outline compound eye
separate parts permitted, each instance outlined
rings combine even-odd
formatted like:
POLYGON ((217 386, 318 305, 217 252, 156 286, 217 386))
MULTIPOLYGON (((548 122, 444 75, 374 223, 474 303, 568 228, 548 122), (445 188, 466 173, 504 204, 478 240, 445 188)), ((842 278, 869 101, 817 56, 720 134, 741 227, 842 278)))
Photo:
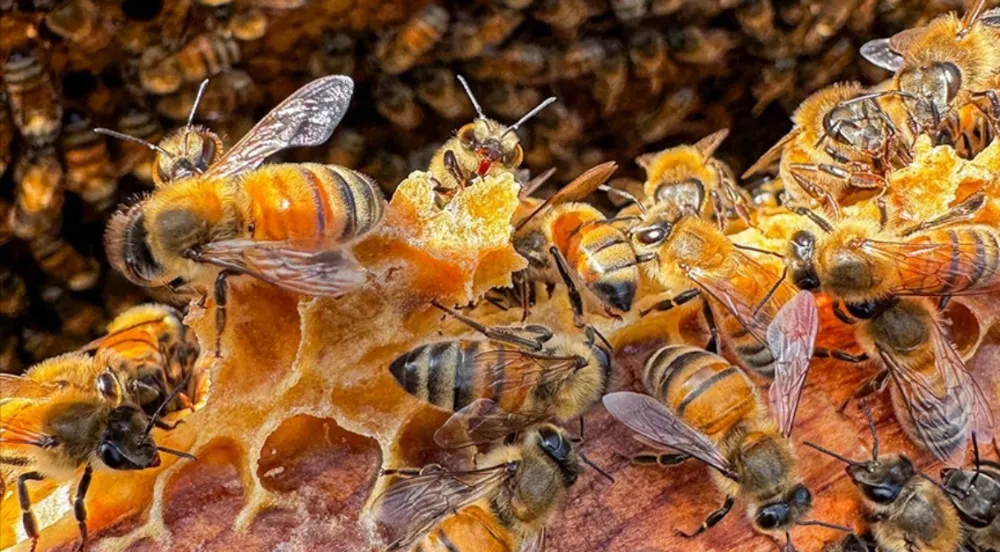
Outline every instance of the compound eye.
POLYGON ((462 128, 459 133, 459 139, 463 147, 467 149, 474 150, 477 142, 476 138, 474 125, 470 124, 462 128))
POLYGON ((118 393, 117 384, 113 375, 109 372, 104 372, 97 377, 96 384, 99 393, 104 397, 108 399, 114 399, 118 397, 118 393))
POLYGON ((663 242, 667 238, 668 230, 660 226, 655 226, 643 229, 636 232, 635 237, 642 245, 657 245, 663 242))
POLYGON ((569 454, 569 444, 559 432, 547 427, 544 427, 539 430, 540 440, 540 446, 553 458, 560 461, 565 461, 569 454))
POLYGON ((947 96, 947 102, 950 104, 957 95, 961 89, 962 83, 962 76, 960 71, 956 65, 950 62, 946 62, 938 65, 938 71, 946 86, 947 96))
POLYGON ((510 167, 519 166, 523 157, 523 151, 520 145, 516 145, 513 149, 506 151, 501 158, 501 162, 505 165, 510 167))

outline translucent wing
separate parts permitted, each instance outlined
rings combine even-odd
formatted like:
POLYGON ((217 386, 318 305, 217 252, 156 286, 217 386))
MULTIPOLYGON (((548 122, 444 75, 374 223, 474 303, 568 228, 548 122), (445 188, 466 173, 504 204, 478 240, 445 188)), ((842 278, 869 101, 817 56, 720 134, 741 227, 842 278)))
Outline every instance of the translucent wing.
POLYGON ((987 11, 983 13, 979 21, 983 24, 987 26, 996 28, 1000 27, 1000 6, 987 11))
POLYGON ((794 129, 780 139, 777 143, 770 148, 752 165, 742 174, 741 178, 746 179, 753 175, 766 169, 779 161, 784 148, 800 134, 802 130, 794 129))
POLYGON ((64 388, 63 384, 51 382, 41 382, 25 377, 8 374, 0 374, 0 401, 11 399, 27 399, 31 400, 48 398, 53 394, 64 388))
POLYGON ((556 168, 552 167, 532 178, 522 186, 518 196, 521 198, 529 197, 546 183, 556 171, 556 168))
POLYGON ((861 48, 860 52, 863 57, 872 64, 889 71, 894 72, 900 69, 904 62, 903 57, 893 50, 890 44, 891 39, 884 38, 867 41, 861 48))
POLYGON ((506 483, 516 472, 518 462, 509 462, 495 466, 462 472, 445 471, 439 467, 422 470, 419 475, 403 478, 391 484, 385 492, 375 499, 377 518, 388 526, 401 532, 401 536, 389 546, 389 550, 396 550, 406 547, 444 516, 494 492, 506 483))
POLYGON ((525 537, 518 551, 519 552, 544 552, 545 546, 545 529, 543 528, 536 532, 525 537))
POLYGON ((42 424, 47 406, 36 402, 17 400, 13 400, 0 403, 0 444, 9 445, 38 446, 45 446, 51 442, 52 438, 45 432, 42 424))
POLYGON ((347 111, 353 91, 353 82, 349 77, 336 75, 320 78, 308 83, 283 101, 269 113, 215 163, 204 174, 214 177, 232 175, 256 168, 270 155, 288 147, 317 145, 327 141, 347 111))
POLYGON ((206 244, 198 248, 194 260, 209 263, 255 277, 291 292, 312 296, 340 296, 364 283, 366 279, 366 272, 349 253, 341 248, 339 243, 323 240, 258 241, 250 240, 226 240, 206 244))
POLYGON ((978 386, 968 373, 961 359, 935 323, 930 333, 935 357, 935 373, 925 374, 902 364, 887 351, 880 350, 881 356, 900 392, 913 422, 914 429, 923 445, 939 459, 947 461, 955 451, 944 446, 956 426, 963 426, 967 432, 974 431, 988 439, 992 439, 993 418, 988 403, 978 386))
POLYGON ((533 211, 515 224, 515 230, 522 228, 526 223, 539 213, 552 206, 567 202, 580 200, 591 194, 600 186, 607 181, 617 168, 617 164, 613 162, 607 162, 591 168, 583 173, 546 200, 533 211))
MULTIPOLYGON (((919 234, 911 240, 903 242, 867 240, 862 244, 862 249, 872 255, 891 262, 893 268, 898 274, 899 286, 888 292, 895 295, 963 295, 987 293, 1000 290, 1000 270, 994 266, 997 261, 989 251, 986 244, 978 241, 959 242, 959 233, 950 230, 951 241, 947 243, 936 243, 927 241, 919 234)), ((966 232, 962 234, 979 237, 979 233, 966 232)))
POLYGON ((550 417, 547 413, 524 413, 508 412, 490 399, 477 399, 451 416, 434 434, 434 440, 441 447, 445 449, 461 448, 467 446, 484 444, 500 440, 511 434, 546 420, 550 417))
POLYGON ((782 307, 769 327, 767 333, 768 344, 775 359, 775 378, 768 392, 770 406, 784 436, 790 436, 802 391, 809 368, 819 325, 818 311, 814 297, 810 292, 802 291, 782 307))
POLYGON ((658 444, 689 455, 707 464, 733 480, 737 477, 717 446, 704 435, 684 422, 673 412, 651 397, 633 392, 616 392, 606 395, 603 399, 604 405, 613 417, 642 436, 658 444))

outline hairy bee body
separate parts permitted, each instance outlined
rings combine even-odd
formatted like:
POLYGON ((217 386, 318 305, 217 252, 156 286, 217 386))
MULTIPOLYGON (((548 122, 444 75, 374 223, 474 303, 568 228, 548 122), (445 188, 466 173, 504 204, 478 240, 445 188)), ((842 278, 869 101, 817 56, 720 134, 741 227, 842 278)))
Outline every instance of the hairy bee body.
POLYGON ((59 137, 66 168, 66 189, 79 194, 87 202, 102 208, 110 205, 117 187, 117 175, 109 153, 105 136, 93 132, 94 123, 87 113, 77 110, 67 110, 64 115, 63 132, 59 137))
POLYGON ((520 165, 523 158, 523 152, 516 133, 507 131, 507 127, 500 123, 489 119, 477 118, 475 122, 467 124, 460 129, 456 136, 445 142, 432 158, 429 170, 443 188, 453 190, 461 189, 466 184, 459 181, 445 163, 445 153, 451 151, 461 169, 468 177, 479 176, 497 175, 516 170, 520 165), (484 151, 487 146, 490 152, 484 151))
POLYGON ((62 166, 51 147, 39 150, 30 150, 21 155, 13 170, 13 179, 15 183, 15 199, 10 218, 12 234, 22 239, 31 240, 51 233, 60 226, 64 199, 63 186, 64 172, 62 166))
POLYGON ((993 550, 1000 549, 1000 466, 995 462, 977 459, 975 467, 959 468, 944 468, 941 473, 942 485, 950 492, 949 496, 958 513, 966 532, 966 541, 971 544, 978 550, 993 550))
POLYGON ((42 235, 31 240, 29 245, 31 253, 40 268, 48 275, 58 282, 64 284, 71 290, 80 291, 92 288, 98 282, 101 271, 100 265, 94 257, 85 256, 72 245, 59 236, 42 235))
POLYGON ((74 0, 64 3, 45 15, 45 24, 53 32, 72 42, 84 51, 91 53, 99 52, 110 44, 114 37, 109 26, 96 6, 89 0, 74 0))
POLYGON ((3 65, 4 86, 11 109, 12 120, 23 137, 32 145, 39 146, 52 143, 58 135, 62 118, 62 105, 51 76, 43 61, 32 51, 15 50, 8 55, 3 65))

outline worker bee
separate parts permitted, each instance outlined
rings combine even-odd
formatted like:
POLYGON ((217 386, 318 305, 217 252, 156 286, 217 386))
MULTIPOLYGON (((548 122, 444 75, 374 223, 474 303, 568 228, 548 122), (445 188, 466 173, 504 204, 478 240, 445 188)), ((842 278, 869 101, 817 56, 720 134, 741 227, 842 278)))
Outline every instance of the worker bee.
POLYGON ((348 34, 341 32, 331 32, 324 33, 322 37, 322 46, 310 55, 309 62, 309 70, 313 77, 317 78, 331 74, 350 75, 354 73, 356 63, 355 58, 356 42, 354 38, 348 34))
POLYGON ((878 92, 868 92, 858 83, 844 83, 826 88, 807 98, 792 115, 794 128, 743 174, 744 179, 780 158, 779 173, 790 195, 800 201, 824 199, 830 204, 842 202, 852 191, 885 187, 885 171, 907 165, 911 160, 909 150, 912 141, 906 130, 898 128, 888 113, 890 106, 883 106, 884 100, 878 92))
POLYGON ((716 69, 726 70, 726 57, 729 51, 733 50, 738 44, 738 40, 726 29, 707 29, 697 26, 687 26, 668 30, 667 37, 671 57, 683 63, 706 66, 711 66, 716 69))
POLYGON ((777 373, 767 396, 774 419, 767 415, 756 388, 745 373, 716 355, 688 346, 670 345, 656 351, 646 363, 643 376, 646 389, 656 397, 629 392, 617 392, 606 395, 603 401, 611 415, 636 432, 649 444, 676 451, 680 454, 642 454, 635 461, 670 465, 692 457, 714 469, 713 480, 726 496, 725 503, 693 533, 676 532, 686 538, 692 538, 720 522, 734 505, 737 497, 745 500, 754 529, 772 536, 785 535, 790 542, 790 528, 802 524, 812 507, 812 494, 801 480, 790 436, 820 319, 815 301, 810 294, 803 292, 783 307, 768 330, 768 341, 779 360, 777 373))
POLYGON ((86 355, 70 354, 52 359, 30 370, 27 377, 0 374, 2 393, 0 397, 0 443, 5 447, 0 465, 4 481, 16 481, 25 533, 35 548, 39 537, 39 528, 31 508, 28 483, 48 478, 65 479, 72 477, 83 467, 74 500, 74 512, 85 548, 88 538, 85 501, 94 469, 137 470, 159 467, 161 452, 192 459, 191 455, 156 445, 151 435, 156 417, 148 417, 133 403, 107 400, 113 395, 119 397, 120 389, 113 375, 107 372, 97 377, 96 386, 85 388, 44 380, 40 374, 52 372, 91 371, 93 363, 86 355))
POLYGON ((539 4, 534 7, 532 14, 535 18, 552 27, 556 34, 566 38, 574 38, 579 27, 591 17, 599 14, 605 8, 594 0, 541 0, 539 4))
POLYGON ((79 47, 83 52, 94 53, 101 51, 111 43, 113 37, 109 22, 102 17, 102 12, 89 0, 73 0, 63 3, 45 15, 45 24, 48 29, 79 47))
MULTIPOLYGON (((160 143, 164 136, 164 130, 159 120, 153 113, 137 107, 133 107, 125 110, 118 119, 117 129, 122 134, 132 136, 148 143, 155 144, 160 143)), ((126 140, 120 144, 120 172, 129 172, 144 183, 150 184, 154 183, 153 164, 155 157, 155 151, 138 142, 126 140)))
POLYGON ((556 144, 567 146, 578 143, 584 135, 585 122, 579 112, 570 109, 558 102, 550 109, 540 113, 538 122, 535 126, 535 132, 538 137, 551 145, 556 144))
POLYGON ((905 552, 911 550, 942 552, 958 550, 962 540, 962 531, 959 517, 944 491, 934 481, 920 473, 907 456, 896 453, 880 457, 878 441, 873 422, 869 416, 869 425, 873 438, 872 460, 864 462, 854 461, 809 441, 804 444, 847 464, 846 472, 860 492, 866 519, 878 550, 889 552, 905 552))
POLYGON ((908 30, 890 38, 870 41, 861 48, 861 55, 875 65, 894 72, 894 88, 901 92, 901 100, 906 106, 914 132, 927 133, 939 141, 952 142, 969 129, 958 127, 957 110, 972 102, 982 107, 982 113, 995 129, 1000 115, 1000 101, 995 92, 1000 63, 992 53, 1000 34, 1000 14, 995 10, 985 11, 985 0, 977 0, 961 19, 954 13, 942 15, 923 27, 908 30))
POLYGON ((32 239, 29 244, 30 251, 38 266, 50 277, 56 282, 65 285, 73 291, 80 291, 92 288, 97 282, 101 274, 100 264, 92 257, 84 255, 59 235, 42 235, 32 239))
POLYGON ((500 50, 492 53, 488 56, 483 56, 470 61, 465 64, 465 73, 475 80, 496 80, 508 82, 535 85, 546 80, 546 72, 553 68, 550 65, 552 51, 530 42, 516 42, 500 50))
POLYGON ((254 92, 254 82, 245 71, 233 69, 210 81, 204 89, 185 86, 175 94, 161 97, 157 99, 157 112, 169 118, 182 121, 189 118, 197 106, 198 118, 205 121, 220 121, 233 118, 233 114, 238 112, 240 108, 251 103, 254 92))
POLYGON ((636 125, 639 130, 639 139, 645 144, 656 142, 666 137, 681 134, 696 129, 701 132, 700 128, 687 122, 688 117, 697 111, 701 105, 701 99, 697 91, 691 88, 685 87, 664 96, 660 104, 638 114, 636 120, 636 125))
POLYGON ((64 112, 63 131, 59 139, 66 169, 66 189, 79 195, 87 202, 95 205, 102 209, 110 205, 117 187, 117 177, 115 167, 109 153, 105 136, 93 132, 93 122, 89 114, 82 110, 71 108, 64 112))
POLYGON ((268 19, 262 10, 256 7, 248 7, 244 9, 240 9, 230 15, 226 23, 226 30, 236 39, 240 41, 247 42, 261 39, 266 35, 268 24, 268 19))
POLYGON ((973 550, 994 550, 1000 548, 1000 463, 980 460, 978 446, 974 439, 975 464, 973 469, 943 468, 940 475, 943 487, 955 508, 966 531, 966 541, 973 550))
POLYGON ((27 287, 23 278, 19 273, 14 270, 12 266, 6 265, 0 268, 0 315, 9 318, 18 318, 27 309, 28 305, 27 287))
POLYGON ((144 93, 163 95, 174 93, 180 88, 184 81, 177 57, 161 45, 155 45, 143 50, 135 70, 138 81, 144 93))
POLYGON ((13 121, 22 136, 33 146, 42 146, 51 143, 59 133, 62 116, 62 105, 48 70, 43 60, 33 50, 19 49, 10 52, 3 64, 3 74, 4 86, 10 106, 13 121))
MULTIPOLYGON (((13 374, 20 374, 23 370, 23 366, 19 351, 19 337, 18 333, 13 326, 14 322, 9 319, 0 319, 0 373, 13 374)), ((3 488, 3 474, 0 470, 0 488, 3 488)))
POLYGON ((433 550, 446 549, 454 551, 493 550, 541 551, 544 547, 545 525, 579 476, 584 460, 564 431, 550 424, 545 424, 527 433, 519 444, 506 445, 492 450, 479 460, 476 468, 468 471, 448 471, 434 464, 420 469, 385 470, 385 474, 402 476, 375 499, 377 519, 403 534, 389 545, 388 550, 433 550))
POLYGON ((537 325, 518 327, 488 327, 436 303, 437 307, 485 336, 487 340, 457 339, 425 344, 405 353, 390 364, 389 371, 407 393, 434 406, 454 413, 434 435, 436 443, 443 448, 455 448, 497 441, 511 434, 553 418, 564 421, 579 417, 598 401, 606 389, 610 372, 610 347, 598 341, 597 331, 588 326, 582 336, 563 334, 554 335, 549 328, 537 325))
POLYGON ((573 79, 597 73, 604 62, 607 54, 605 47, 606 41, 596 38, 584 38, 569 45, 559 59, 558 72, 564 79, 573 79))
POLYGON ((487 105, 501 117, 507 119, 516 119, 536 106, 542 101, 541 92, 535 87, 526 87, 504 82, 496 82, 487 92, 485 99, 487 105))
POLYGON ((641 78, 649 82, 649 92, 657 96, 662 90, 663 85, 674 74, 676 69, 668 55, 669 46, 665 36, 656 30, 649 28, 643 28, 634 33, 630 34, 628 41, 628 56, 637 75, 641 78))
POLYGON ((413 89, 395 77, 380 77, 374 88, 375 110, 393 124, 407 130, 413 130, 419 126, 424 119, 424 110, 417 104, 413 89))
POLYGON ((184 82, 200 82, 207 78, 229 71, 241 58, 240 46, 232 37, 222 33, 204 33, 195 37, 181 48, 175 55, 184 82))
POLYGON ((472 59, 480 56, 484 51, 500 45, 509 38, 525 19, 524 15, 517 10, 505 8, 491 8, 488 12, 477 18, 457 21, 452 25, 446 38, 447 46, 443 56, 449 59, 472 59))
POLYGON ((649 8, 648 4, 648 0, 611 0, 610 3, 611 8, 616 18, 624 23, 634 23, 639 21, 646 15, 649 8))
POLYGON ((14 235, 25 240, 31 240, 53 232, 60 227, 62 207, 64 202, 63 187, 64 171, 52 148, 34 149, 30 148, 19 157, 13 171, 13 178, 15 185, 14 205, 10 215, 11 230, 14 235))
POLYGON ((57 316, 60 322, 60 331, 68 335, 89 338, 95 335, 106 321, 103 309, 98 305, 75 296, 66 290, 58 286, 46 286, 41 291, 40 295, 42 300, 57 316))
POLYGON ((476 120, 463 126, 454 137, 448 140, 438 151, 433 158, 429 169, 443 191, 453 193, 463 188, 475 177, 481 177, 515 171, 520 165, 523 159, 523 151, 516 132, 519 127, 547 106, 555 101, 555 97, 549 98, 524 115, 515 123, 509 127, 486 117, 463 77, 457 76, 477 113, 476 120))
POLYGON ((132 401, 150 416, 159 411, 167 414, 192 405, 187 388, 175 393, 175 389, 182 387, 189 381, 199 349, 196 339, 184 324, 182 314, 172 307, 159 304, 143 304, 129 309, 114 319, 107 327, 107 334, 80 349, 93 353, 96 367, 114 372, 132 401), (173 397, 171 404, 165 404, 167 397, 173 397))
POLYGON ((629 74, 629 59, 623 45, 617 40, 606 39, 602 42, 605 53, 601 67, 595 72, 593 89, 592 94, 595 100, 600 104, 602 115, 607 116, 615 112, 627 86, 629 74))
MULTIPOLYGON (((354 169, 359 166, 364 156, 367 144, 367 140, 361 132, 351 128, 341 127, 333 137, 324 159, 326 163, 354 169)), ((381 182, 377 175, 364 170, 365 174, 371 174, 377 181, 381 182)))
POLYGON ((386 203, 376 183, 364 175, 341 167, 315 164, 278 164, 259 167, 266 157, 286 147, 317 145, 327 140, 347 110, 354 83, 348 77, 332 76, 315 80, 294 93, 262 119, 246 136, 200 173, 158 188, 143 201, 119 211, 113 218, 105 235, 109 263, 138 285, 153 286, 175 282, 214 287, 218 328, 225 326, 226 279, 233 274, 249 275, 292 292, 315 296, 340 296, 365 281, 365 272, 344 248, 348 242, 371 231, 380 222, 386 203))
MULTIPOLYGON (((439 115, 447 119, 453 119, 466 118, 471 115, 471 106, 464 93, 459 86, 453 72, 445 67, 436 66, 418 69, 414 71, 416 82, 415 91, 419 99, 429 106, 439 115)), ((500 112, 503 116, 507 116, 504 112, 500 112)), ((497 105, 490 101, 490 105, 497 105)), ((518 114, 526 112, 521 110, 518 114)))
POLYGON ((397 75, 408 70, 423 56, 441 41, 449 26, 450 16, 449 11, 435 2, 424 7, 392 33, 380 39, 375 46, 375 56, 380 68, 389 75, 397 75))
POLYGON ((722 129, 691 145, 683 145, 636 157, 636 163, 646 171, 647 177, 644 186, 644 194, 648 202, 675 202, 678 195, 694 196, 683 200, 687 205, 697 205, 697 199, 711 199, 698 207, 698 214, 707 219, 714 217, 721 229, 725 229, 727 220, 736 215, 749 226, 750 218, 748 207, 750 202, 746 192, 737 185, 729 167, 713 157, 714 152, 729 133, 729 129, 722 129))

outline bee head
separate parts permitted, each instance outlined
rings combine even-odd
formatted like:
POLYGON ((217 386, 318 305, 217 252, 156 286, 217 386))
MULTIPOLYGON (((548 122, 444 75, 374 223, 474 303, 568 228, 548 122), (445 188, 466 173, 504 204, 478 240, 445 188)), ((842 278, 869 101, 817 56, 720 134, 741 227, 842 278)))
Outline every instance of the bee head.
POLYGON ((800 230, 793 235, 790 241, 788 258, 791 277, 794 284, 800 289, 810 291, 818 289, 821 284, 814 265, 816 249, 816 238, 814 234, 805 230, 800 230))
POLYGON ((159 466, 160 456, 155 444, 147 432, 148 418, 138 407, 126 404, 115 408, 110 412, 106 426, 97 450, 97 455, 105 465, 114 470, 138 470, 159 466))
POLYGON ((984 528, 990 525, 1000 514, 1000 483, 996 479, 976 470, 966 469, 945 468, 941 472, 941 481, 957 511, 964 522, 974 528, 984 528))
POLYGON ((916 473, 913 464, 905 455, 894 455, 862 463, 855 463, 847 466, 846 470, 852 481, 862 492, 865 498, 877 504, 888 504, 895 501, 902 489, 916 473))
POLYGON ((161 145, 161 150, 157 150, 154 165, 154 179, 157 187, 204 173, 219 156, 223 147, 220 137, 208 129, 197 126, 185 126, 164 138, 161 145))
POLYGON ((515 133, 509 132, 502 125, 484 118, 480 118, 475 121, 464 126, 459 132, 459 140, 463 148, 477 157, 478 161, 475 174, 482 176, 488 173, 494 164, 498 163, 509 170, 518 167, 523 159, 523 150, 515 133))
POLYGON ((925 127, 937 127, 942 117, 949 112, 953 101, 962 88, 962 75, 960 69, 952 62, 938 62, 925 66, 905 69, 898 74, 898 89, 908 95, 904 100, 919 123, 925 127))
POLYGON ((769 502, 759 507, 753 515, 754 526, 765 532, 784 532, 805 516, 812 508, 812 494, 806 486, 800 483, 789 489, 776 501, 769 502))

